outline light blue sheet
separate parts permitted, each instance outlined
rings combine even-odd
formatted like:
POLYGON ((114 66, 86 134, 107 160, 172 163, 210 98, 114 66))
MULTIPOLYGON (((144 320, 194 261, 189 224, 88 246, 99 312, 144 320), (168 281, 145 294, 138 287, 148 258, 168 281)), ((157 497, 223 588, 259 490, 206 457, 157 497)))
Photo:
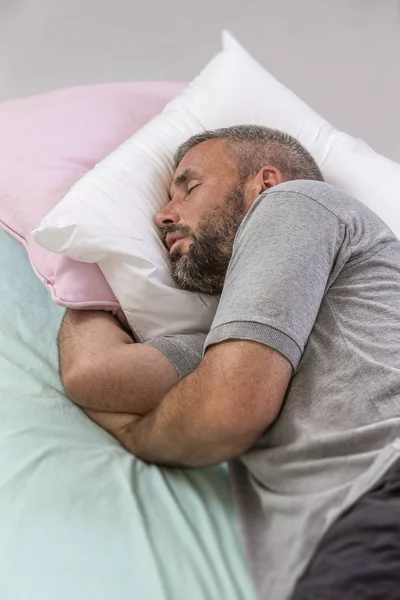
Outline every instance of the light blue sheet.
POLYGON ((243 557, 226 469, 222 467, 199 471, 161 469, 143 464, 124 451, 113 438, 96 426, 63 395, 57 369, 56 337, 63 311, 53 304, 44 288, 33 273, 24 249, 0 231, 0 590, 0 600, 256 600, 243 557))

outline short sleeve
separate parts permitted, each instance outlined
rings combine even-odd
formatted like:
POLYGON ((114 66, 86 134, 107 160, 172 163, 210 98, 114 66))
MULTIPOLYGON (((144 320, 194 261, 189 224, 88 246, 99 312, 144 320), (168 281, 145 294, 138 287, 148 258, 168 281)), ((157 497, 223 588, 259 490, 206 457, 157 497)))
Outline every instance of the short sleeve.
POLYGON ((193 372, 201 362, 203 354, 203 349, 206 335, 201 333, 195 333, 191 334, 185 334, 166 336, 161 336, 144 343, 146 344, 155 347, 165 355, 174 366, 181 379, 193 372))
POLYGON ((247 339, 263 343, 284 355, 296 370, 311 331, 313 327, 332 272, 338 259, 343 260, 348 250, 346 223, 315 198, 292 190, 286 190, 283 183, 276 191, 271 190, 261 196, 254 204, 238 230, 222 295, 212 327, 205 344, 205 350, 213 344, 232 339, 247 339))

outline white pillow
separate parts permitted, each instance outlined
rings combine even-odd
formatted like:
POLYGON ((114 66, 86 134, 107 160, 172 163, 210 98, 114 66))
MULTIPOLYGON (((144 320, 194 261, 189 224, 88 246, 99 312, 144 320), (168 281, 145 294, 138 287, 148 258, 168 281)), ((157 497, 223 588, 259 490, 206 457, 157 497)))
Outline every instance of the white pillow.
POLYGON ((74 259, 98 263, 138 337, 143 340, 162 334, 206 329, 210 326, 217 300, 175 289, 170 275, 168 254, 161 244, 153 219, 155 212, 166 203, 173 167, 173 155, 179 144, 198 131, 246 123, 259 124, 283 130, 297 137, 314 156, 321 168, 327 181, 343 189, 363 202, 381 216, 396 234, 400 236, 400 209, 398 201, 400 185, 400 166, 373 151, 362 141, 338 131, 271 75, 246 52, 230 34, 223 32, 223 51, 212 60, 195 80, 156 117, 76 184, 58 206, 51 211, 34 233, 35 241, 50 251, 63 253, 74 259))

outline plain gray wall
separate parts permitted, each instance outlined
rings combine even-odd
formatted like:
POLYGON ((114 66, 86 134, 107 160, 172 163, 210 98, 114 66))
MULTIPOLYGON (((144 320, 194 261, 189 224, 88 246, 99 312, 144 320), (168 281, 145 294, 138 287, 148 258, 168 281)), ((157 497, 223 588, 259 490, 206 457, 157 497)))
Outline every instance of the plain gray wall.
POLYGON ((67 86, 97 82, 129 80, 190 80, 220 47, 220 30, 227 27, 265 67, 338 127, 363 138, 377 150, 400 162, 400 0, 201 0, 157 0, 0 0, 0 101, 67 86))

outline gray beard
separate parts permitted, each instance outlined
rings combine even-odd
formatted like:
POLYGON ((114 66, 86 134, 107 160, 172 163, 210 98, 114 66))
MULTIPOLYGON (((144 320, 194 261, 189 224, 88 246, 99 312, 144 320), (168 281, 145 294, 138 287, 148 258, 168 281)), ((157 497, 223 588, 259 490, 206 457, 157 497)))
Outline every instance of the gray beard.
POLYGON ((172 274, 174 281, 179 288, 193 292, 198 292, 213 295, 221 295, 232 253, 234 240, 238 229, 246 213, 243 185, 236 185, 224 199, 222 203, 201 221, 197 237, 188 226, 170 225, 163 229, 162 236, 165 241, 166 234, 180 232, 192 238, 192 242, 188 251, 182 255, 178 249, 171 254, 172 274))

